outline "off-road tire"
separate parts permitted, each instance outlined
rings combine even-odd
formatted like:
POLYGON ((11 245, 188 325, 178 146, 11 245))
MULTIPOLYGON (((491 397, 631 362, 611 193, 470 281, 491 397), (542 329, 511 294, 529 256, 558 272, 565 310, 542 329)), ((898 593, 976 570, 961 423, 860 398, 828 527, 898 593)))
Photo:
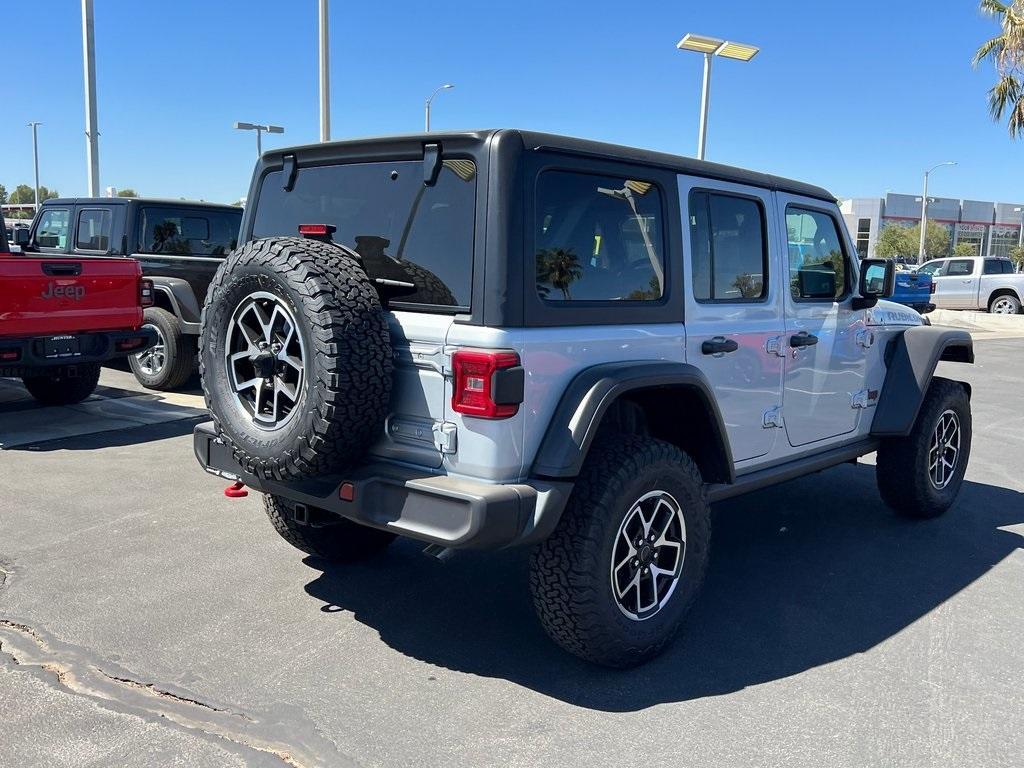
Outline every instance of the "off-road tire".
POLYGON ((149 389, 164 391, 177 389, 188 381, 196 367, 197 361, 196 337, 184 335, 180 320, 173 314, 162 308, 152 307, 144 311, 144 323, 156 327, 164 341, 165 358, 163 366, 152 374, 146 373, 142 370, 136 355, 130 355, 128 359, 131 370, 140 384, 149 389))
POLYGON ((355 462, 381 434, 390 399, 393 363, 387 320, 377 294, 357 260, 342 249, 331 244, 297 238, 281 237, 253 241, 232 253, 219 268, 212 280, 202 315, 200 343, 200 371, 205 399, 219 434, 231 448, 235 458, 246 471, 263 478, 292 479, 334 473, 355 462), (258 291, 272 294, 292 312, 305 348, 304 382, 290 420, 274 431, 258 428, 236 402, 224 358, 227 329, 233 312, 248 296, 258 291))
POLYGON ((329 525, 298 524, 294 519, 294 502, 269 494, 264 494, 264 508, 275 530, 291 545, 303 552, 336 562, 353 562, 371 557, 387 548, 396 537, 391 533, 361 525, 340 517, 329 525))
POLYGON ((961 487, 969 459, 972 435, 972 427, 969 397, 963 386, 951 380, 936 377, 932 380, 911 433, 905 437, 883 439, 879 448, 876 461, 876 480, 882 498, 888 506, 901 515, 912 518, 934 518, 946 512, 955 500, 961 487), (957 415, 961 432, 959 454, 951 479, 943 489, 936 488, 929 476, 929 455, 932 445, 933 434, 940 418, 949 409, 957 415))
POLYGON ((24 386, 35 399, 44 405, 69 405, 78 403, 89 397, 96 389, 100 375, 101 365, 94 364, 80 364, 73 367, 60 368, 44 375, 36 375, 23 377, 24 386), (72 376, 72 369, 76 375, 72 376))
POLYGON ((590 662, 605 666, 623 668, 638 665, 657 655, 675 635, 703 584, 707 567, 711 533, 709 508, 701 473, 692 459, 673 445, 655 439, 610 434, 592 448, 561 519, 553 534, 532 551, 530 585, 536 612, 546 632, 562 648, 590 662), (643 494, 654 489, 669 491, 680 503, 686 526, 686 542, 682 570, 674 592, 659 612, 642 621, 629 618, 619 608, 611 586, 609 572, 615 539, 631 505, 643 494))

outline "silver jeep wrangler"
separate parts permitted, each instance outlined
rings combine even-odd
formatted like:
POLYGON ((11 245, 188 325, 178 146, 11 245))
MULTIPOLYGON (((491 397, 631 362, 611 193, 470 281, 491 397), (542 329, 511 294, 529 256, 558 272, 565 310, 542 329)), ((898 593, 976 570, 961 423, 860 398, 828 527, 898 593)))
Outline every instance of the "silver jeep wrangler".
POLYGON ((204 390, 213 421, 195 428, 195 453, 205 470, 263 493, 267 513, 279 534, 304 552, 342 561, 370 556, 401 535, 425 542, 439 556, 460 548, 533 547, 530 586, 541 623, 560 646, 594 663, 620 667, 641 663, 658 653, 675 633, 702 585, 710 552, 709 504, 877 452, 877 480, 883 500, 904 516, 933 517, 950 508, 962 484, 971 444, 970 387, 932 376, 939 360, 973 363, 972 338, 965 332, 931 327, 916 313, 892 302, 893 264, 857 258, 833 196, 816 186, 670 155, 518 130, 413 135, 315 145, 266 152, 254 172, 238 248, 218 270, 204 305, 200 350, 204 390))

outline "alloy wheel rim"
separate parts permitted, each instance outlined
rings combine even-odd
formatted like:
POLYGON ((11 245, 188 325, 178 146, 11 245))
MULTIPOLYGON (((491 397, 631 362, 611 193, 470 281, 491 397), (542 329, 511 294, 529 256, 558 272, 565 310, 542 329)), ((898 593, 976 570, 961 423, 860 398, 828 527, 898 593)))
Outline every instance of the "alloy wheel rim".
POLYGON ((264 430, 276 430, 286 425, 294 415, 305 381, 305 349, 295 318, 290 308, 276 295, 262 291, 251 294, 238 305, 230 320, 226 334, 225 355, 229 381, 236 403, 248 416, 254 425, 264 430))
POLYGON ((154 325, 147 324, 145 327, 153 329, 156 333, 157 337, 157 341, 155 345, 139 353, 135 356, 138 367, 145 374, 150 376, 160 374, 166 363, 166 340, 159 328, 154 325))
POLYGON ((1016 314, 1017 309, 1013 302, 1007 297, 1003 297, 996 300, 993 305, 992 312, 998 314, 1016 314))
POLYGON ((612 550, 610 577, 612 593, 619 609, 626 617, 635 621, 642 621, 652 617, 668 603, 678 584, 685 556, 686 540, 686 528, 681 506, 672 495, 665 491, 656 490, 644 494, 631 505, 618 530, 612 550))
POLYGON ((940 416, 932 435, 928 456, 928 472, 930 481, 935 489, 942 490, 950 484, 956 471, 960 452, 961 430, 959 418, 953 410, 947 409, 940 416))

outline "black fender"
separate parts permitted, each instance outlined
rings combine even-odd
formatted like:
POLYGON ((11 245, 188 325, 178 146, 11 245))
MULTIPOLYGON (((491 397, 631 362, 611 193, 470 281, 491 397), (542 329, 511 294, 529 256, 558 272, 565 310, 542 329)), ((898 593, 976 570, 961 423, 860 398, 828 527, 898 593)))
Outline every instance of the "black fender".
MULTIPOLYGON (((974 363, 973 339, 966 330, 923 325, 909 328, 892 341, 886 353, 887 372, 872 424, 871 434, 880 437, 904 436, 910 433, 934 374, 937 365, 940 360, 969 363, 974 363)), ((970 386, 964 385, 970 395, 970 386)))
POLYGON ((731 484, 735 478, 734 465, 725 426, 710 383, 699 369, 689 364, 661 361, 626 361, 597 365, 583 370, 570 383, 555 410, 532 467, 533 476, 551 478, 573 478, 578 475, 604 416, 612 404, 625 393, 665 387, 682 387, 693 391, 707 408, 713 439, 720 448, 721 460, 720 475, 731 484))
POLYGON ((201 314, 201 306, 191 286, 185 279, 161 276, 154 276, 147 278, 153 281, 155 290, 167 297, 175 315, 184 324, 186 332, 198 333, 198 326, 201 314))

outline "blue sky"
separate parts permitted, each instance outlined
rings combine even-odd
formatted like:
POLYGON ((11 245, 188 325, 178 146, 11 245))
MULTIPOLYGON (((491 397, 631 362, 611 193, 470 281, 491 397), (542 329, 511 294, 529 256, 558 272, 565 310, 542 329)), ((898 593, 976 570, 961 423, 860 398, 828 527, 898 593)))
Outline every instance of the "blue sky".
MULTIPOLYGON (((663 2, 589 0, 496 2, 331 0, 333 137, 337 138, 421 130, 423 97, 448 80, 457 86, 435 100, 434 129, 522 126, 687 154, 695 153, 702 57, 674 49, 686 30, 758 44, 763 50, 749 65, 720 59, 715 66, 707 158, 818 183, 841 196, 875 196, 890 191, 917 192, 924 168, 951 158, 960 165, 935 172, 930 191, 934 195, 1015 202, 1024 200, 1021 168, 1024 146, 988 117, 985 96, 995 77, 990 65, 973 71, 969 59, 979 43, 998 29, 970 0, 923 0, 663 2)), ((265 147, 312 142, 318 138, 316 0, 95 0, 101 184, 135 188, 144 195, 232 201, 245 193, 255 156, 254 135, 232 130, 233 120, 282 124, 287 133, 266 138, 265 147)), ((80 6, 79 0, 47 0, 6 4, 3 11, 5 107, 0 125, 0 181, 9 189, 32 178, 30 120, 44 121, 40 131, 41 183, 70 196, 86 193, 80 6)))

